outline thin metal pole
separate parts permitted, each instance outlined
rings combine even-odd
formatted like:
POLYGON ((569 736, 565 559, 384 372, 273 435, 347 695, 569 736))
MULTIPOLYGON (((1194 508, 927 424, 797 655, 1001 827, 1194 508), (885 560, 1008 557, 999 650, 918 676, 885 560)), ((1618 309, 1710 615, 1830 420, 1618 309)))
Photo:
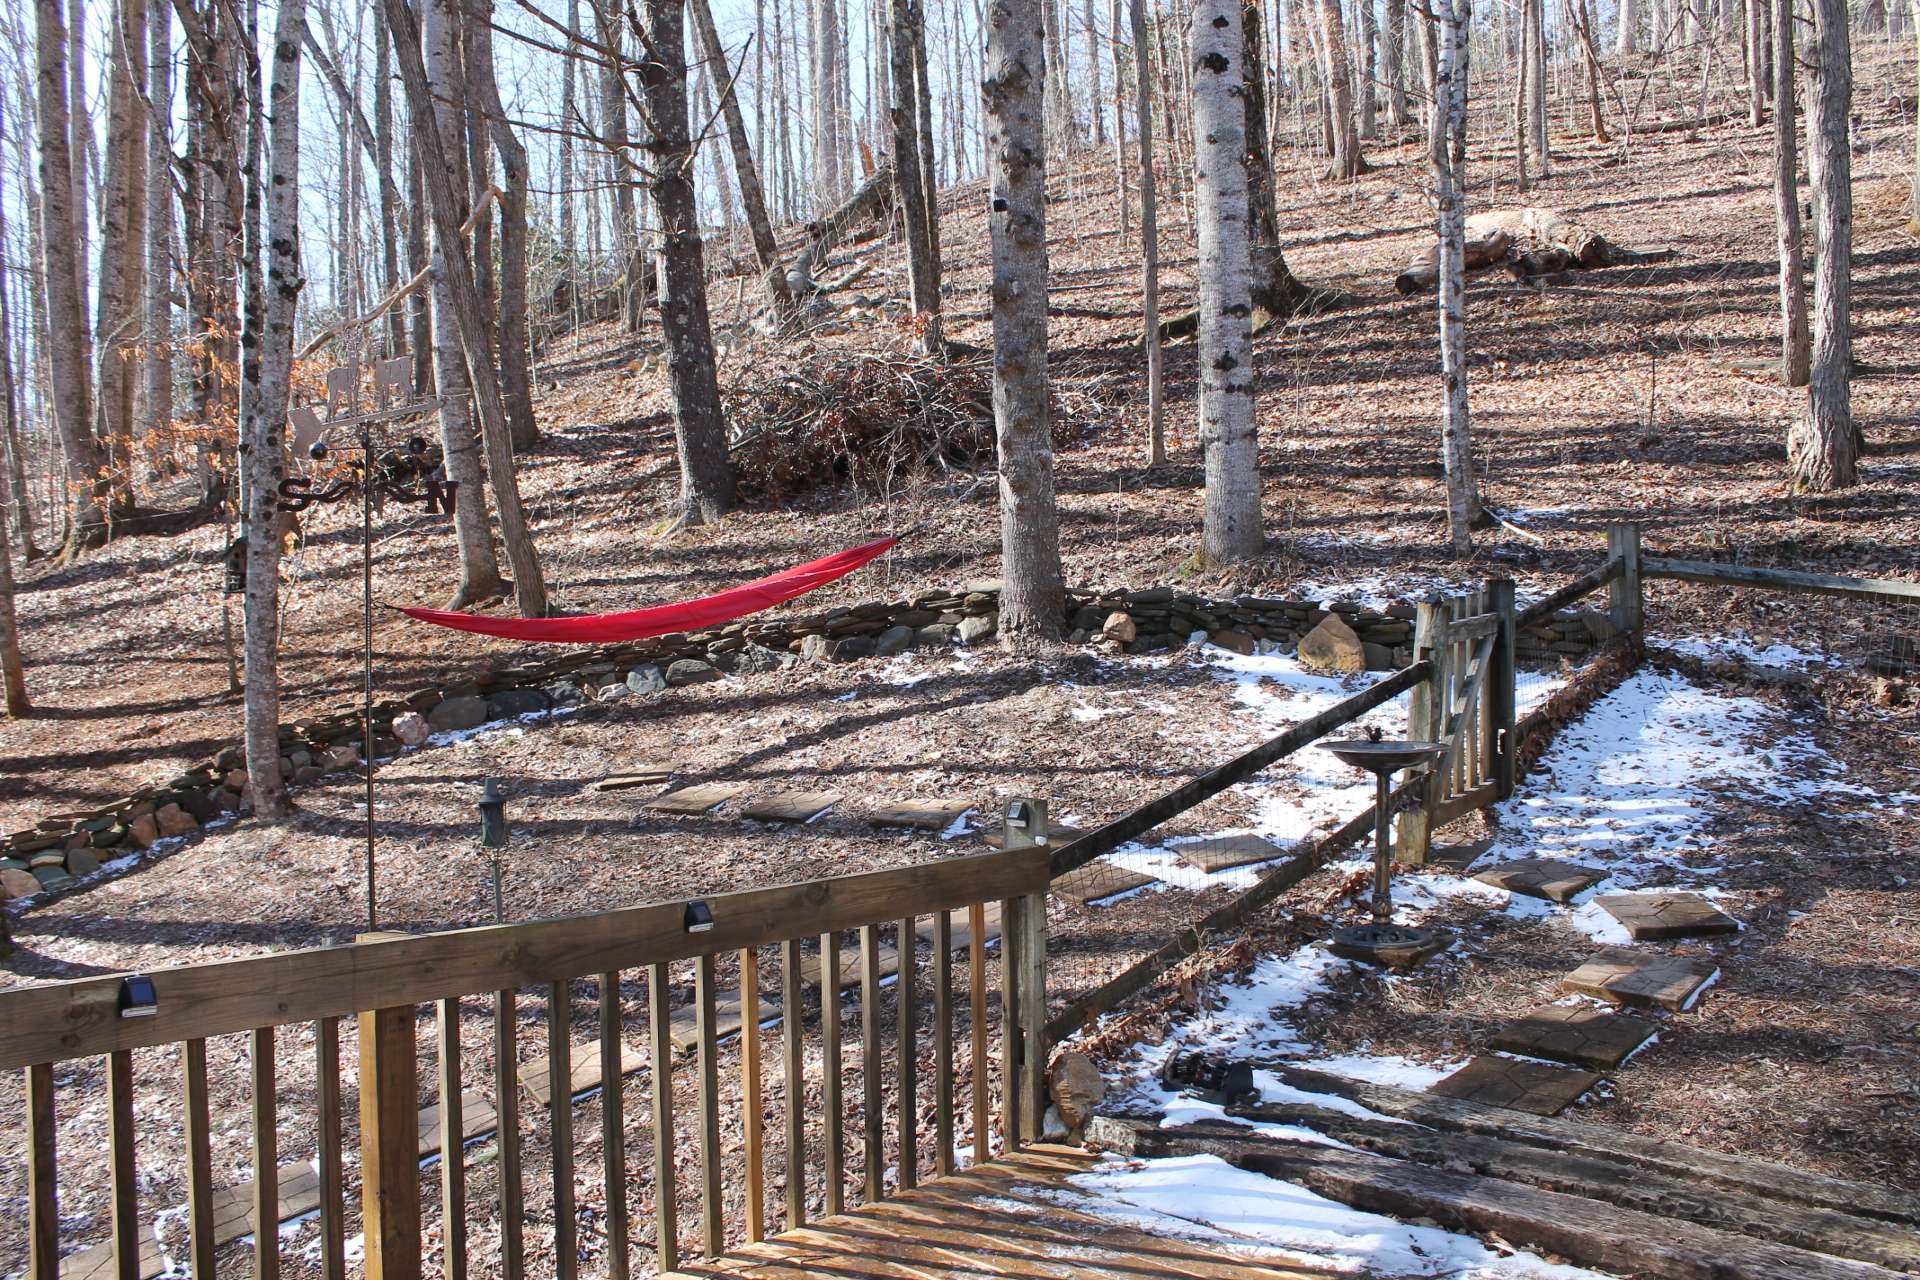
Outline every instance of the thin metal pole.
POLYGON ((374 795, 375 735, 373 720, 373 665, 371 498, 373 485, 370 425, 363 422, 360 428, 363 501, 363 711, 366 823, 366 866, 368 930, 377 930, 376 872, 374 795))
POLYGON ((1392 913, 1390 890, 1390 773, 1376 771, 1375 842, 1375 873, 1373 890, 1372 911, 1376 924, 1390 923, 1392 913))

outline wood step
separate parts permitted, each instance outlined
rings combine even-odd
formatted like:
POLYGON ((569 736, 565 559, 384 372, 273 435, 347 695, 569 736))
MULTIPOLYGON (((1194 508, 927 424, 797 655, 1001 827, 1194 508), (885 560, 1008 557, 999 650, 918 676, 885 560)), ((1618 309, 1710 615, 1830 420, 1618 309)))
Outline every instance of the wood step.
POLYGON ((1495 1030, 1488 1044, 1494 1050, 1559 1061, 1601 1072, 1615 1068, 1659 1030, 1656 1024, 1645 1019, 1606 1011, 1584 1004, 1543 1005, 1495 1030))
POLYGON ((1430 1092, 1440 1096, 1467 1100, 1491 1106, 1543 1116, 1555 1116, 1604 1079, 1599 1073, 1495 1054, 1482 1054, 1432 1086, 1430 1092))
POLYGON ((1147 1157, 1211 1153, 1245 1169, 1302 1185, 1315 1193, 1368 1212, 1430 1221, 1450 1230, 1497 1236, 1521 1247, 1554 1254, 1583 1266, 1654 1280, 1897 1280, 1900 1273, 1879 1265, 1758 1238, 1744 1225, 1728 1230, 1520 1182, 1374 1154, 1261 1135, 1221 1123, 1158 1129, 1145 1122, 1099 1119, 1088 1135, 1124 1154, 1147 1157))
POLYGON ((1675 1012, 1685 1010, 1719 970, 1713 962, 1622 948, 1606 948, 1594 954, 1583 964, 1560 981, 1566 990, 1618 1005, 1641 1007, 1662 1007, 1675 1012))

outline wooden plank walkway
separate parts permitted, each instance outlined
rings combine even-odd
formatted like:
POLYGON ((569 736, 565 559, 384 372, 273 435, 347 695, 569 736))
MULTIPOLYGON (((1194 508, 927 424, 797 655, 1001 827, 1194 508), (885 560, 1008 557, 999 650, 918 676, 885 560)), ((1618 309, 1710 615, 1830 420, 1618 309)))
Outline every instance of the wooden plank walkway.
POLYGON ((756 1280, 797 1280, 828 1275, 840 1280, 979 1280, 983 1277, 1035 1280, 1102 1275, 1137 1280, 1325 1280, 1336 1275, 1356 1280, 1355 1272, 1335 1272, 1313 1263, 1279 1263, 1270 1249, 1240 1254, 1217 1245, 1146 1234, 1114 1220, 1065 1207, 1049 1197, 1069 1176, 1092 1166, 1099 1158, 1077 1149, 1044 1145, 942 1178, 891 1199, 747 1246, 717 1261, 690 1264, 670 1277, 752 1277, 756 1280))

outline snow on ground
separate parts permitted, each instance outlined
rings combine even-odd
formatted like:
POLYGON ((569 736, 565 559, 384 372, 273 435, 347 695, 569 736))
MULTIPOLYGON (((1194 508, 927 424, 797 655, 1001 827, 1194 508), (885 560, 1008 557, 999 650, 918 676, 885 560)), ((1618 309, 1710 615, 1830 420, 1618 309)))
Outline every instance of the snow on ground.
POLYGON ((1718 795, 1735 795, 1789 806, 1864 792, 1840 779, 1846 768, 1823 751, 1799 722, 1759 699, 1707 691, 1680 674, 1647 670, 1636 673, 1560 733, 1521 793, 1495 809, 1499 838, 1481 860, 1484 865, 1538 855, 1598 866, 1612 873, 1606 892, 1680 874, 1706 880, 1718 867, 1708 829, 1718 795))
POLYGON ((1355 1210, 1296 1185, 1236 1168, 1214 1155, 1199 1155, 1142 1161, 1113 1158, 1068 1180, 1071 1188, 1051 1196, 1064 1207, 1117 1221, 1145 1233, 1207 1243, 1232 1252, 1276 1261, 1308 1261, 1338 1273, 1383 1277, 1536 1278, 1540 1280, 1597 1280, 1598 1273, 1549 1263, 1529 1253, 1497 1254, 1472 1237, 1355 1210))
POLYGON ((1757 640, 1738 630, 1726 635, 1665 638, 1649 641, 1648 647, 1703 661, 1730 659, 1752 664, 1801 670, 1828 665, 1835 660, 1820 652, 1801 649, 1789 644, 1757 640))

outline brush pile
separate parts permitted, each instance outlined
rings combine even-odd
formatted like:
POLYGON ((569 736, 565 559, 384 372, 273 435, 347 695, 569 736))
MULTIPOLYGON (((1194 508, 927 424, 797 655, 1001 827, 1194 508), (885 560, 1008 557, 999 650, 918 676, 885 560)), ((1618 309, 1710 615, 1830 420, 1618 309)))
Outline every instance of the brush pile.
POLYGON ((847 485, 886 496, 917 476, 972 469, 995 455, 989 357, 943 361, 901 352, 833 352, 821 350, 804 365, 736 385, 725 407, 736 439, 731 451, 741 497, 777 506, 817 488, 847 485))

